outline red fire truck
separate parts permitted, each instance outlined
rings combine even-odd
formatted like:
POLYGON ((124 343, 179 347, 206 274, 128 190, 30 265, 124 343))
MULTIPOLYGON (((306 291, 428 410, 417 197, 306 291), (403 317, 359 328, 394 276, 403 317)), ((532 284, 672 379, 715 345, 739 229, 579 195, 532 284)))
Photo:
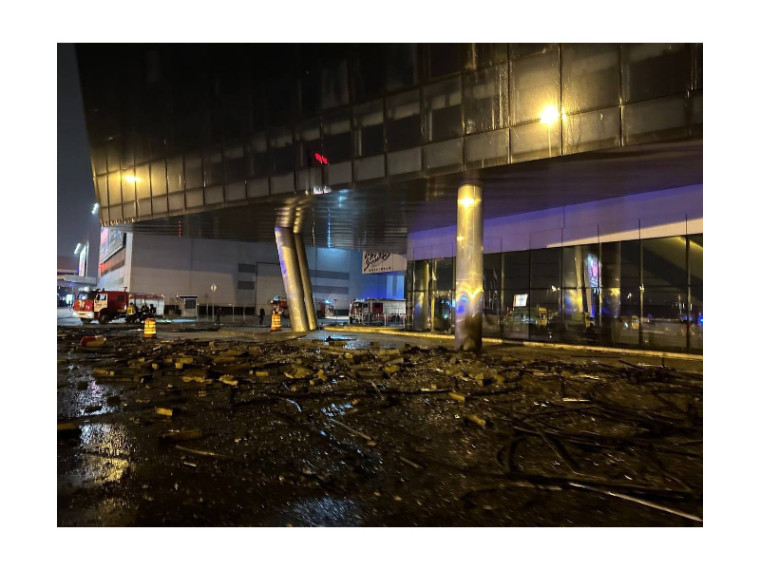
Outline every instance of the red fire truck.
POLYGON ((146 318, 164 314, 164 299, 160 295, 119 291, 96 290, 80 292, 73 304, 73 316, 79 318, 86 325, 96 318, 100 324, 105 324, 113 320, 124 318, 127 322, 144 321, 146 318))

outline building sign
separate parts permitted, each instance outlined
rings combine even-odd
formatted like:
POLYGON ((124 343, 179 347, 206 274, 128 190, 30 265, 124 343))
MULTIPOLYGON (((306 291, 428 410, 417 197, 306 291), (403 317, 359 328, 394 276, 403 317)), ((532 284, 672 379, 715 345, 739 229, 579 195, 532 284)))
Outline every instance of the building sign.
POLYGON ((113 255, 124 247, 126 243, 126 234, 122 231, 103 227, 105 228, 101 228, 100 243, 100 261, 101 263, 113 255))
POLYGON ((363 251, 362 256, 362 273, 367 274, 398 271, 405 271, 407 267, 407 262, 405 256, 397 254, 378 252, 373 252, 363 251))

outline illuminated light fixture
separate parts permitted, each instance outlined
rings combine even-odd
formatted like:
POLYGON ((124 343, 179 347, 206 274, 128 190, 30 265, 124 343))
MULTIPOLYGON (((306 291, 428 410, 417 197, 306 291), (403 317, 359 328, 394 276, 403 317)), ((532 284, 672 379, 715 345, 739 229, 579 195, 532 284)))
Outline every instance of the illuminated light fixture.
POLYGON ((314 153, 314 156, 317 161, 321 164, 327 165, 329 164, 328 160, 325 156, 318 153, 314 153))
POLYGON ((126 175, 124 178, 125 181, 129 183, 136 183, 141 181, 141 178, 130 175, 126 175))
POLYGON ((99 203, 95 202, 92 209, 92 214, 96 214, 99 210, 99 203))
POLYGON ((472 207, 475 203, 475 199, 471 197, 464 197, 460 199, 459 198, 458 204, 466 208, 472 207))
POLYGON ((555 122, 560 116, 559 112, 556 107, 549 105, 542 110, 540 114, 540 122, 543 124, 549 125, 555 122))

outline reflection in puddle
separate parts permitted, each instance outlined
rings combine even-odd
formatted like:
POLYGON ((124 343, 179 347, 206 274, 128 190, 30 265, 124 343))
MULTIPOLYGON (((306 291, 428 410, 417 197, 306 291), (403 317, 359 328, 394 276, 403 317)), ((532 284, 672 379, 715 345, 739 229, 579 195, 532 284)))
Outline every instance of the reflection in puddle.
POLYGON ((68 472, 64 480, 59 477, 59 491, 61 485, 71 485, 77 488, 102 485, 106 483, 119 481, 129 469, 132 443, 127 434, 125 427, 111 424, 82 424, 80 435, 81 452, 77 454, 79 460, 77 467, 68 472))

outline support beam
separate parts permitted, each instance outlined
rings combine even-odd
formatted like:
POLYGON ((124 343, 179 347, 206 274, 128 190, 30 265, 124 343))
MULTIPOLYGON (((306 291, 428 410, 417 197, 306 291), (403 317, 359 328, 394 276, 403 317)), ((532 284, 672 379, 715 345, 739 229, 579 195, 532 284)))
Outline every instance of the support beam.
POLYGON ((298 265, 300 270, 301 280, 303 291, 303 295, 308 325, 308 330, 317 330, 317 322, 312 289, 304 241, 301 233, 294 233, 298 265))
POLYGON ((455 350, 478 351, 482 348, 483 290, 483 232, 482 209, 482 189, 480 185, 467 183, 460 186, 458 190, 457 220, 456 278, 455 345, 455 350))
POLYGON ((276 226, 274 230, 284 287, 288 303, 288 309, 291 327, 294 332, 304 332, 308 330, 308 323, 305 310, 303 289, 301 281, 301 275, 299 267, 293 228, 276 226))

